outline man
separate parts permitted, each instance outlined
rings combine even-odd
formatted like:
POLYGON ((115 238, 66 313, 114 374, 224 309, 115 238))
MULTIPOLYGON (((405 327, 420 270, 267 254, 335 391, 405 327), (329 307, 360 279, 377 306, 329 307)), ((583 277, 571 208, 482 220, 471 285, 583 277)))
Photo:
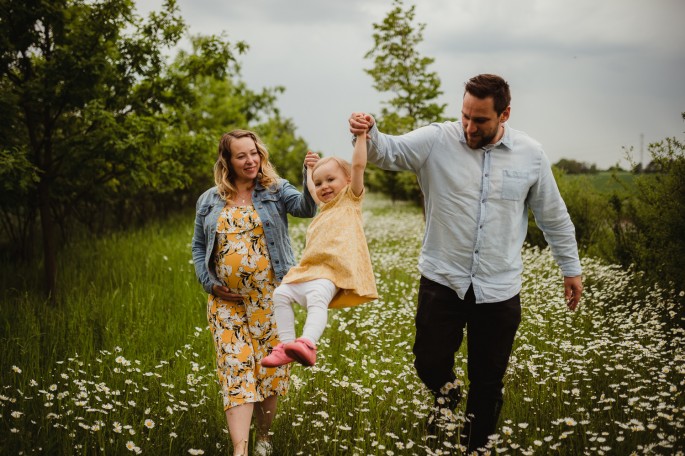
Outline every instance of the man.
POLYGON ((426 230, 418 265, 421 275, 416 320, 416 336, 413 349, 417 374, 435 397, 436 405, 454 409, 461 397, 460 388, 454 388, 454 357, 461 344, 465 327, 467 332, 469 391, 466 406, 467 422, 462 433, 469 452, 485 446, 489 435, 495 432, 503 398, 503 380, 521 316, 520 298, 522 265, 521 250, 527 232, 528 208, 532 211, 564 276, 564 291, 568 308, 575 311, 582 293, 581 269, 573 225, 555 182, 548 159, 539 144, 525 134, 508 126, 511 99, 508 84, 500 76, 484 74, 471 78, 465 85, 461 122, 434 123, 400 136, 391 136, 379 132, 372 115, 354 112, 349 119, 350 130, 354 135, 369 131, 368 161, 386 170, 412 170, 416 175, 424 195, 426 230))

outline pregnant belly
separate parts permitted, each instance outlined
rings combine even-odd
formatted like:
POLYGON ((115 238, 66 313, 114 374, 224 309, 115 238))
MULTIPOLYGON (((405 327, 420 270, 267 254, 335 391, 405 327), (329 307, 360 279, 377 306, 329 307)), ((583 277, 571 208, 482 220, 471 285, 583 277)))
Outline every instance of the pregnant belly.
POLYGON ((219 259, 217 266, 217 276, 232 292, 243 294, 252 289, 259 287, 261 283, 270 279, 270 266, 268 258, 263 255, 246 255, 234 253, 225 255, 219 259))

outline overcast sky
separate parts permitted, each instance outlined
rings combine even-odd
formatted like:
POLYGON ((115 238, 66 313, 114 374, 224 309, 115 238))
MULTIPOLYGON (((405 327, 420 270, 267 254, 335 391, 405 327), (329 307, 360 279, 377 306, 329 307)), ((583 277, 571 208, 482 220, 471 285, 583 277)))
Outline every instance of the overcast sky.
MULTIPOLYGON (((680 115, 685 109, 685 0, 431 0, 405 1, 405 6, 416 4, 416 22, 426 24, 419 53, 436 60, 429 69, 438 73, 444 93, 438 101, 447 104, 446 116, 459 118, 464 81, 479 73, 498 73, 509 82, 512 93, 512 109, 509 124, 539 140, 553 163, 565 157, 595 165, 603 169, 618 163, 626 167, 624 148, 634 147, 634 157, 639 160, 642 143, 646 164, 648 144, 671 135, 683 139, 685 127, 680 115)), ((373 47, 373 23, 380 23, 392 7, 392 0, 289 0, 262 0, 244 1, 220 0, 178 0, 181 12, 192 34, 226 34, 229 41, 246 41, 251 49, 241 57, 242 77, 253 90, 280 85, 287 89, 277 103, 283 115, 294 119, 298 133, 316 151, 348 158, 352 152, 346 119, 352 111, 380 112, 383 100, 389 97, 373 90, 371 77, 364 72, 373 64, 363 56, 373 47)), ((162 0, 138 0, 139 13, 159 8, 162 0)))

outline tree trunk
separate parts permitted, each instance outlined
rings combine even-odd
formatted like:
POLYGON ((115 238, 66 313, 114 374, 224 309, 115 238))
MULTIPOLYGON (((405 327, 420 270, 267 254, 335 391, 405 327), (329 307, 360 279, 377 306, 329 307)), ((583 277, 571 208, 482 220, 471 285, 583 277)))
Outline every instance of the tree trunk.
POLYGON ((52 216, 50 208, 50 184, 44 177, 38 185, 39 212, 41 221, 44 261, 44 285, 51 304, 56 304, 56 272, 55 227, 55 223, 52 216))

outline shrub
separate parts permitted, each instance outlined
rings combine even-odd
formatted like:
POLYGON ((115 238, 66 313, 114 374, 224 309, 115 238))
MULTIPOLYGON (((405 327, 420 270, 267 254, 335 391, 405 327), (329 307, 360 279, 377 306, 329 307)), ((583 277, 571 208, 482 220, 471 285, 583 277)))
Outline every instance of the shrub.
MULTIPOLYGON (((554 175, 576 230, 576 237, 581 255, 586 256, 592 256, 610 260, 614 259, 615 245, 615 239, 611 224, 614 217, 614 211, 606 195, 594 189, 587 177, 579 176, 573 179, 567 179, 564 170, 554 167, 554 175)), ((543 247, 547 245, 540 230, 536 225, 531 213, 529 217, 529 228, 527 236, 527 242, 532 245, 543 247)))
MULTIPOLYGON (((635 180, 637 194, 620 207, 624 221, 616 226, 617 239, 616 253, 624 264, 633 263, 649 277, 663 284, 671 284, 681 290, 685 290, 685 211, 685 144, 674 137, 649 145, 652 162, 660 172, 640 175, 635 180)), ((685 111, 682 115, 685 121, 685 111)))

